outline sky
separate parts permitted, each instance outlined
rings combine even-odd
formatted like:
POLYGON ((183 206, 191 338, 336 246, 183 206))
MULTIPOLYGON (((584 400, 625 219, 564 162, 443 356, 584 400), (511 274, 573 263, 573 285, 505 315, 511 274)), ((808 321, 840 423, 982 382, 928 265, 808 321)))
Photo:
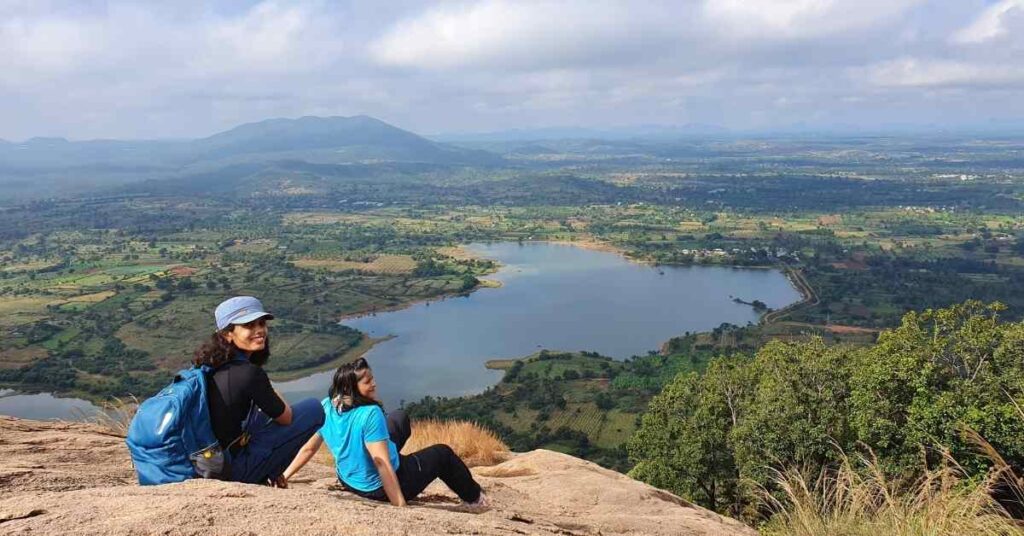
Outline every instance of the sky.
POLYGON ((243 123, 276 117, 369 115, 423 134, 571 127, 611 129, 644 125, 712 125, 736 131, 811 130, 998 130, 1024 132, 1024 0, 461 0, 425 1, 387 0, 197 1, 0 0, 0 138, 16 142, 35 136, 138 139, 202 137, 243 123))

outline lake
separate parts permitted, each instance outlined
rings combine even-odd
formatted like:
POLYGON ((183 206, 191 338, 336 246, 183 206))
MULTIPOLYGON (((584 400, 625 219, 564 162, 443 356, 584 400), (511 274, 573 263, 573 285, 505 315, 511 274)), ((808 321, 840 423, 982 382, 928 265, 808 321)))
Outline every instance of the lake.
POLYGON ((55 419, 78 420, 83 416, 93 415, 98 409, 88 401, 76 398, 62 398, 56 397, 49 393, 41 393, 27 394, 5 389, 0 389, 0 415, 7 415, 29 419, 55 419))
MULTIPOLYGON (((499 381, 502 372, 485 369, 484 364, 489 359, 521 357, 543 349, 571 351, 586 350, 621 359, 659 349, 669 338, 686 333, 713 329, 724 322, 740 325, 758 321, 759 315, 749 306, 733 302, 731 295, 750 302, 757 299, 776 309, 802 299, 799 293, 779 270, 705 266, 655 267, 633 262, 617 254, 560 244, 536 242, 522 244, 505 242, 467 246, 472 253, 499 261, 503 268, 488 278, 501 281, 501 288, 482 288, 467 296, 417 304, 405 309, 349 320, 344 323, 375 337, 395 337, 374 346, 366 355, 374 371, 380 395, 389 409, 424 396, 457 396, 478 393, 499 381)), ((288 400, 326 396, 333 372, 326 372, 275 385, 288 400)))
MULTIPOLYGON (((405 309, 352 319, 343 322, 374 337, 395 337, 375 345, 366 355, 375 373, 379 393, 389 408, 427 396, 457 396, 478 393, 499 381, 502 372, 485 369, 484 363, 489 359, 522 357, 543 349, 571 351, 586 350, 621 359, 658 349, 667 339, 684 333, 709 330, 725 322, 742 325, 759 320, 751 306, 735 303, 731 297, 761 301, 777 309, 802 298, 779 270, 702 266, 680 267, 654 267, 633 262, 617 254, 549 242, 474 244, 467 247, 472 253, 501 262, 501 269, 487 278, 502 282, 501 288, 482 288, 468 295, 416 304, 405 309)), ((89 402, 72 398, 56 398, 49 394, 22 394, 0 391, 0 414, 31 418, 73 418, 95 410, 89 402)), ((292 402, 308 396, 325 397, 333 372, 326 372, 287 382, 275 382, 275 387, 292 402)))

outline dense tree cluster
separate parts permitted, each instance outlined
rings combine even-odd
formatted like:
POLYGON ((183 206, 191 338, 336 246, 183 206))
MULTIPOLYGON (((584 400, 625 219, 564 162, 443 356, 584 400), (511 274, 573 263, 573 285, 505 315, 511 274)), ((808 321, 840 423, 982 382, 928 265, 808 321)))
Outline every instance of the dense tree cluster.
POLYGON ((1024 395, 1024 324, 1000 321, 1001 305, 970 301, 947 308, 906 314, 897 328, 882 333, 875 345, 866 347, 828 346, 819 340, 792 343, 775 341, 763 346, 754 357, 722 357, 712 361, 705 374, 683 373, 676 377, 652 402, 628 448, 635 477, 673 491, 716 510, 752 517, 758 487, 772 491, 773 469, 795 467, 813 471, 837 466, 842 453, 870 447, 888 472, 906 475, 920 470, 922 459, 938 464, 945 449, 974 476, 983 473, 991 464, 972 440, 970 431, 986 439, 1011 465, 1024 466, 1024 417, 1016 404, 1024 395))

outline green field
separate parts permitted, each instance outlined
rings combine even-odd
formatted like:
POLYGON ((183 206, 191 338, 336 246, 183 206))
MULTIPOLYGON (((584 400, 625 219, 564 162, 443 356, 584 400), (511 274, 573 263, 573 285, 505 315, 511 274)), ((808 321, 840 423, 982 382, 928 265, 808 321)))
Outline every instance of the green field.
POLYGON ((0 254, 0 370, 0 385, 61 391, 97 399, 112 396, 146 396, 166 380, 169 373, 187 364, 197 346, 213 332, 213 308, 223 299, 238 294, 258 295, 279 319, 272 326, 273 358, 268 366, 275 378, 293 377, 334 365, 366 350, 374 342, 336 322, 347 315, 375 312, 466 290, 477 284, 474 276, 494 269, 490 263, 455 259, 418 244, 375 247, 345 244, 347 230, 276 228, 264 231, 287 236, 294 254, 282 254, 274 245, 277 241, 260 238, 236 239, 241 229, 220 227, 187 233, 163 233, 159 239, 136 238, 102 230, 55 231, 5 244, 0 254), (70 363, 69 373, 54 374, 70 363))

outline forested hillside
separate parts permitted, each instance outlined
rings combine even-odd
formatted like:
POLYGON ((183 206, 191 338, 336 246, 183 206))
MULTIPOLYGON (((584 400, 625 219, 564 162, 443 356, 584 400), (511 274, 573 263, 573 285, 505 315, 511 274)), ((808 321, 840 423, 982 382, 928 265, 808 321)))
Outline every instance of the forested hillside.
POLYGON ((1020 405, 1024 400, 1024 323, 1001 321, 1002 305, 971 301, 948 308, 907 313, 898 327, 882 332, 876 344, 868 346, 825 345, 821 340, 767 343, 753 358, 726 355, 712 360, 704 374, 681 373, 655 397, 628 446, 634 477, 675 492, 711 508, 749 519, 759 517, 762 492, 782 496, 777 471, 795 468, 810 476, 840 469, 848 456, 866 455, 873 468, 892 477, 919 478, 931 469, 956 461, 966 480, 977 486, 994 466, 1004 462, 1019 473, 1024 464, 1024 416, 1020 405))

